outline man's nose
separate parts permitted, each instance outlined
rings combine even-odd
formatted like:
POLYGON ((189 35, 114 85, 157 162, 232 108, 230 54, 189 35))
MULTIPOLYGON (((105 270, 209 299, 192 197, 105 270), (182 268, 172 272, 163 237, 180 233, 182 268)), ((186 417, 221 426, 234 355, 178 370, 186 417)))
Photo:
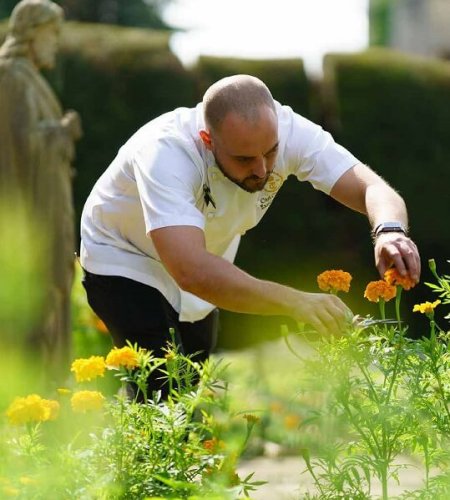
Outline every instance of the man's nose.
POLYGON ((253 169, 253 175, 259 178, 263 178, 266 176, 267 170, 266 159, 263 157, 255 159, 255 163, 253 169))

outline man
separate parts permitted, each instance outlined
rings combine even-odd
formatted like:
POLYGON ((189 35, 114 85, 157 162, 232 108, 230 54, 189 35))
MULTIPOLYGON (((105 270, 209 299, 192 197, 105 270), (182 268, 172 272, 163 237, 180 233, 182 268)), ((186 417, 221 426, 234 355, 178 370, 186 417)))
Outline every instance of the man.
POLYGON ((81 226, 82 239, 81 262, 86 274, 84 282, 90 304, 109 328, 116 344, 123 345, 126 339, 151 349, 159 356, 168 336, 169 327, 175 328, 180 344, 188 354, 201 351, 200 359, 206 358, 211 347, 216 307, 238 312, 268 315, 285 315, 309 324, 321 334, 340 332, 352 313, 338 297, 328 294, 303 292, 277 283, 256 279, 233 265, 240 236, 259 222, 287 176, 293 174, 353 209, 366 214, 376 232, 375 259, 380 274, 393 264, 402 273, 408 272, 415 280, 419 279, 420 261, 416 245, 406 236, 407 214, 402 198, 378 176, 343 148, 336 144, 328 133, 274 100, 263 82, 249 75, 237 75, 219 80, 206 91, 203 102, 194 109, 178 109, 149 122, 131 137, 95 186, 85 205, 81 226))
POLYGON ((72 199, 72 172, 71 161, 74 155, 74 141, 82 135, 79 115, 75 111, 63 112, 55 94, 40 73, 40 69, 54 67, 59 35, 63 19, 63 11, 58 5, 48 0, 23 0, 16 5, 11 15, 7 37, 0 50, 0 198, 13 207, 22 201, 29 209, 30 223, 47 237, 46 260, 44 264, 47 274, 40 284, 44 298, 42 313, 27 343, 35 353, 41 351, 45 362, 56 366, 68 359, 71 333, 70 308, 70 298, 73 276, 75 242, 72 199))

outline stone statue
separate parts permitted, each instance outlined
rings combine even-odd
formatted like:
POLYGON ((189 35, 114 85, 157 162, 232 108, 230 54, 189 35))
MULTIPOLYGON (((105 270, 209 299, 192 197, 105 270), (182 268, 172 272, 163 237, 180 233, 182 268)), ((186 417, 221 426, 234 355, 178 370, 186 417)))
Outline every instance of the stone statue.
POLYGON ((74 142, 81 137, 81 124, 78 114, 73 111, 63 112, 56 96, 47 82, 40 73, 40 69, 54 67, 60 30, 63 22, 63 10, 51 0, 22 0, 15 7, 10 17, 7 37, 0 49, 0 195, 16 202, 21 199, 30 209, 29 213, 32 223, 38 225, 47 236, 47 258, 45 264, 48 279, 39 285, 44 286, 45 304, 41 319, 30 334, 29 345, 40 350, 44 361, 54 365, 62 361, 67 356, 70 343, 70 294, 73 282, 75 246, 72 189, 74 142))

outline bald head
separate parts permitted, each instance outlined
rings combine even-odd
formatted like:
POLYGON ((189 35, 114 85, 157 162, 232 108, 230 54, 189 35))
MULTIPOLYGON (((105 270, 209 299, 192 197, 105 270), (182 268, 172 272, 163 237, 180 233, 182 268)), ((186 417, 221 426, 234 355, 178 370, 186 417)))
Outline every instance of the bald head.
POLYGON ((248 75, 235 75, 221 79, 208 88, 203 98, 203 104, 205 123, 208 129, 212 132, 218 132, 225 117, 230 113, 235 113, 250 123, 254 123, 260 118, 260 111, 262 107, 268 107, 275 110, 275 106, 272 95, 267 87, 262 81, 255 77, 248 75))

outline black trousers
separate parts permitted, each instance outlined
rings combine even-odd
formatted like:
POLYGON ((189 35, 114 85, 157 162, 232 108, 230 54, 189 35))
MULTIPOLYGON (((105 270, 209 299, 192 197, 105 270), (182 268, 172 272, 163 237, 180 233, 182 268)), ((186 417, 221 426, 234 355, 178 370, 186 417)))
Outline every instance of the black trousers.
MULTIPOLYGON (((152 351, 155 357, 164 357, 164 349, 171 337, 168 329, 173 328, 175 333, 175 338, 179 351, 186 355, 190 355, 191 359, 201 362, 207 359, 214 348, 216 343, 218 330, 218 310, 216 309, 202 320, 192 323, 179 321, 178 314, 164 297, 157 289, 124 277, 97 275, 84 270, 83 285, 86 291, 89 305, 105 324, 110 332, 115 346, 123 347, 127 341, 152 351)), ((159 373, 154 372, 148 381, 149 385, 149 396, 152 391, 161 390, 163 398, 167 396, 167 386, 159 373)))

